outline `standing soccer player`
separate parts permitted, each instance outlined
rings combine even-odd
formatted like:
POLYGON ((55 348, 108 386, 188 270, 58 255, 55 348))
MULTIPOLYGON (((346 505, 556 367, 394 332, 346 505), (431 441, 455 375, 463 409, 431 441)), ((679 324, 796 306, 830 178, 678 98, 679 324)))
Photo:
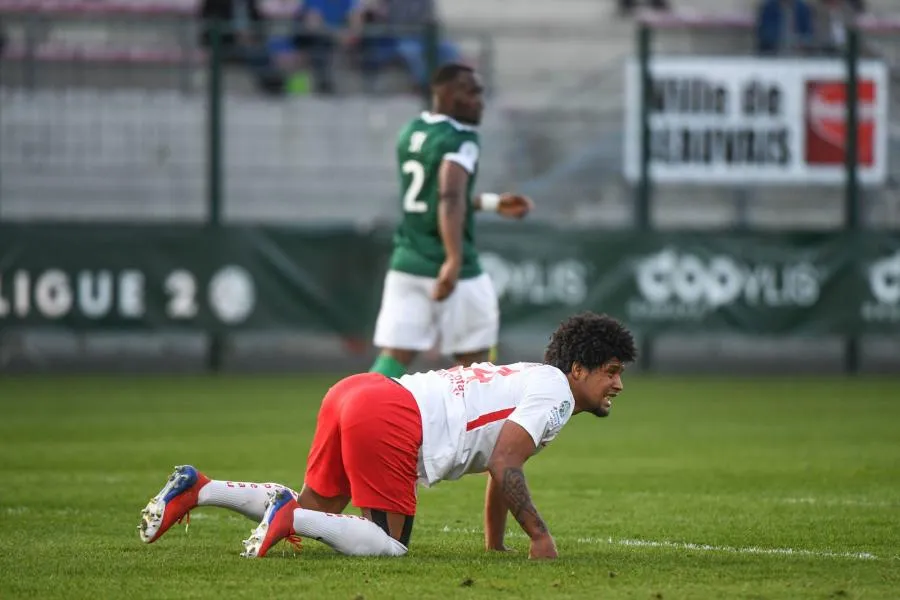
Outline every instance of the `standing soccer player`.
POLYGON ((398 139, 397 153, 403 216, 394 238, 394 249, 385 281, 380 311, 376 323, 374 343, 382 351, 370 370, 395 378, 403 375, 419 352, 431 349, 439 341, 441 353, 452 356, 461 365, 485 361, 498 338, 499 322, 498 299, 489 277, 482 272, 474 242, 474 210, 493 211, 510 218, 522 218, 532 209, 532 201, 525 196, 485 193, 473 195, 480 152, 477 126, 481 121, 484 104, 482 79, 471 67, 449 63, 438 70, 432 79, 432 111, 423 113, 405 126, 398 139))

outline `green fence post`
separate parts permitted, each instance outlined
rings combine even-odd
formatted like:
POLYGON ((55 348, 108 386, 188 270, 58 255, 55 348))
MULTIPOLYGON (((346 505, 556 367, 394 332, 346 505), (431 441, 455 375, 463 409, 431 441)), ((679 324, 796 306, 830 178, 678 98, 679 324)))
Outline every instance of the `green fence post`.
POLYGON ((210 23, 210 45, 208 93, 208 183, 208 198, 209 224, 213 226, 219 226, 221 218, 222 182, 222 81, 222 37, 223 22, 217 18, 210 23))
POLYGON ((39 16, 34 14, 29 14, 25 22, 25 49, 24 70, 23 76, 25 89, 31 92, 35 91, 36 83, 36 56, 38 41, 38 27, 42 24, 39 16))
MULTIPOLYGON (((846 128, 845 166, 846 174, 845 203, 845 227, 848 232, 855 233, 860 227, 859 187, 858 182, 858 78, 859 32, 854 24, 847 27, 847 41, 845 54, 846 66, 846 128)), ((845 341, 845 371, 853 375, 859 371, 859 341, 857 335, 851 335, 845 341)), ((851 247, 855 248, 857 238, 853 235, 851 247)))
MULTIPOLYGON (((646 233, 651 230, 650 202, 652 193, 650 172, 651 150, 650 112, 652 93, 652 76, 650 67, 652 35, 650 25, 643 21, 639 24, 637 41, 640 75, 640 133, 641 139, 640 172, 634 216, 636 230, 646 233)), ((651 370, 653 365, 653 336, 641 335, 638 362, 641 370, 651 370)))
POLYGON ((641 22, 638 31, 638 53, 640 68, 640 83, 642 92, 640 100, 640 129, 641 141, 640 170, 637 199, 635 210, 635 223, 637 228, 641 230, 650 230, 650 201, 651 191, 650 170, 651 150, 650 108, 652 95, 652 76, 650 68, 651 52, 651 33, 650 26, 645 22, 641 22))
MULTIPOLYGON (((206 24, 210 26, 208 101, 208 129, 207 133, 208 173, 207 187, 208 193, 208 227, 214 231, 221 227, 222 189, 222 157, 223 153, 222 116, 222 38, 224 23, 218 18, 206 24)), ((221 371, 224 348, 224 337, 219 331, 209 332, 207 357, 208 367, 213 373, 221 371)))
MULTIPOLYGON (((425 52, 425 56, 429 81, 431 76, 439 65, 439 55, 440 33, 439 27, 437 23, 432 21, 425 24, 422 33, 425 52)), ((430 86, 426 83, 423 87, 422 92, 426 108, 429 109, 431 104, 430 86)))

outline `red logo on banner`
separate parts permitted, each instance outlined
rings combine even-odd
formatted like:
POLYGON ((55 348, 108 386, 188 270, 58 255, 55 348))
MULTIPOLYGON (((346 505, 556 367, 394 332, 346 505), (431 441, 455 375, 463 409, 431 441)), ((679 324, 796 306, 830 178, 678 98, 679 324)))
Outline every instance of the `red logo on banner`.
MULTIPOLYGON (((805 155, 807 163, 811 165, 831 165, 844 163, 847 137, 846 116, 846 86, 843 82, 827 81, 807 81, 806 88, 805 119, 806 131, 806 148, 805 155)), ((876 119, 875 115, 876 86, 872 80, 863 80, 858 83, 858 165, 869 166, 874 165, 876 119)))

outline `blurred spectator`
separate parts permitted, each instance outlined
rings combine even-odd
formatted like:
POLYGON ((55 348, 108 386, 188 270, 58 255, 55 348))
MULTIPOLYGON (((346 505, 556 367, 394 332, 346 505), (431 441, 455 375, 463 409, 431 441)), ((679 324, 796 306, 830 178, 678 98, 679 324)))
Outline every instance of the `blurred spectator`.
POLYGON ((293 36, 292 44, 295 49, 309 56, 315 79, 315 88, 319 93, 332 94, 335 90, 332 62, 335 48, 339 44, 346 47, 354 47, 359 41, 362 28, 362 14, 358 0, 305 0, 301 5, 297 16, 298 30, 293 36))
MULTIPOLYGON (((409 71, 420 91, 427 89, 430 75, 427 51, 424 39, 424 26, 437 23, 437 16, 433 0, 364 0, 364 7, 369 13, 371 22, 399 29, 398 33, 382 38, 370 48, 367 63, 370 67, 381 65, 399 58, 409 71)), ((437 64, 460 61, 461 57, 459 49, 449 41, 441 39, 438 43, 437 54, 437 64)))
POLYGON ((845 46, 847 36, 846 29, 848 23, 852 22, 855 17, 855 10, 848 0, 820 0, 814 9, 813 28, 815 36, 815 46, 818 51, 828 53, 840 53, 845 46))
POLYGON ((812 11, 805 0, 765 0, 760 4, 757 19, 757 50, 763 54, 783 54, 806 50, 812 47, 813 39, 813 28, 812 11))
MULTIPOLYGON (((640 2, 640 0, 619 0, 619 12, 624 15, 631 14, 640 2)), ((649 7, 660 10, 670 10, 670 6, 668 0, 646 0, 645 4, 649 7)))
POLYGON ((393 40, 377 34, 365 31, 367 26, 373 24, 383 25, 384 19, 379 7, 374 6, 370 0, 301 0, 295 17, 296 29, 290 36, 270 40, 269 47, 281 69, 289 74, 290 81, 303 77, 303 69, 308 58, 315 78, 315 89, 320 93, 328 94, 336 92, 332 64, 335 50, 339 45, 351 52, 351 57, 357 59, 363 71, 367 91, 373 91, 376 69, 393 51, 393 40))
POLYGON ((282 93, 284 84, 284 76, 273 62, 265 45, 265 28, 256 0, 203 0, 199 16, 203 22, 201 26, 201 44, 208 48, 211 43, 210 20, 217 19, 222 20, 224 29, 221 40, 223 54, 226 61, 243 64, 249 67, 253 73, 261 90, 268 93, 282 93))
MULTIPOLYGON (((813 20, 815 37, 815 46, 817 51, 826 54, 841 54, 845 51, 847 40, 847 29, 864 9, 864 5, 858 0, 819 0, 815 7, 813 20)), ((880 50, 868 41, 866 36, 860 36, 858 43, 861 56, 872 57, 882 56, 880 50)))

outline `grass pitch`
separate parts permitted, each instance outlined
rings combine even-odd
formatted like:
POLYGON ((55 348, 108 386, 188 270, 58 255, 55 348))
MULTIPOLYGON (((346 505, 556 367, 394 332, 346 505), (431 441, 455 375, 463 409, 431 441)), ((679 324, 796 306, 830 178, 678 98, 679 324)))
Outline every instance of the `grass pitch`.
POLYGON ((241 542, 255 523, 220 509, 196 509, 188 534, 178 525, 153 546, 142 545, 136 531, 140 509, 159 489, 175 464, 192 463, 214 478, 300 484, 319 399, 335 377, 1 378, 0 392, 0 598, 165 598, 282 597, 358 599, 401 598, 665 598, 898 598, 900 590, 900 379, 726 379, 664 378, 630 375, 609 419, 575 416, 557 440, 525 467, 534 498, 557 541, 561 560, 542 564, 526 561, 527 542, 511 519, 508 537, 513 554, 486 554, 482 549, 481 522, 484 476, 472 476, 422 491, 410 555, 399 559, 353 559, 337 555, 323 545, 307 540, 300 555, 278 545, 265 560, 240 559, 241 542))

